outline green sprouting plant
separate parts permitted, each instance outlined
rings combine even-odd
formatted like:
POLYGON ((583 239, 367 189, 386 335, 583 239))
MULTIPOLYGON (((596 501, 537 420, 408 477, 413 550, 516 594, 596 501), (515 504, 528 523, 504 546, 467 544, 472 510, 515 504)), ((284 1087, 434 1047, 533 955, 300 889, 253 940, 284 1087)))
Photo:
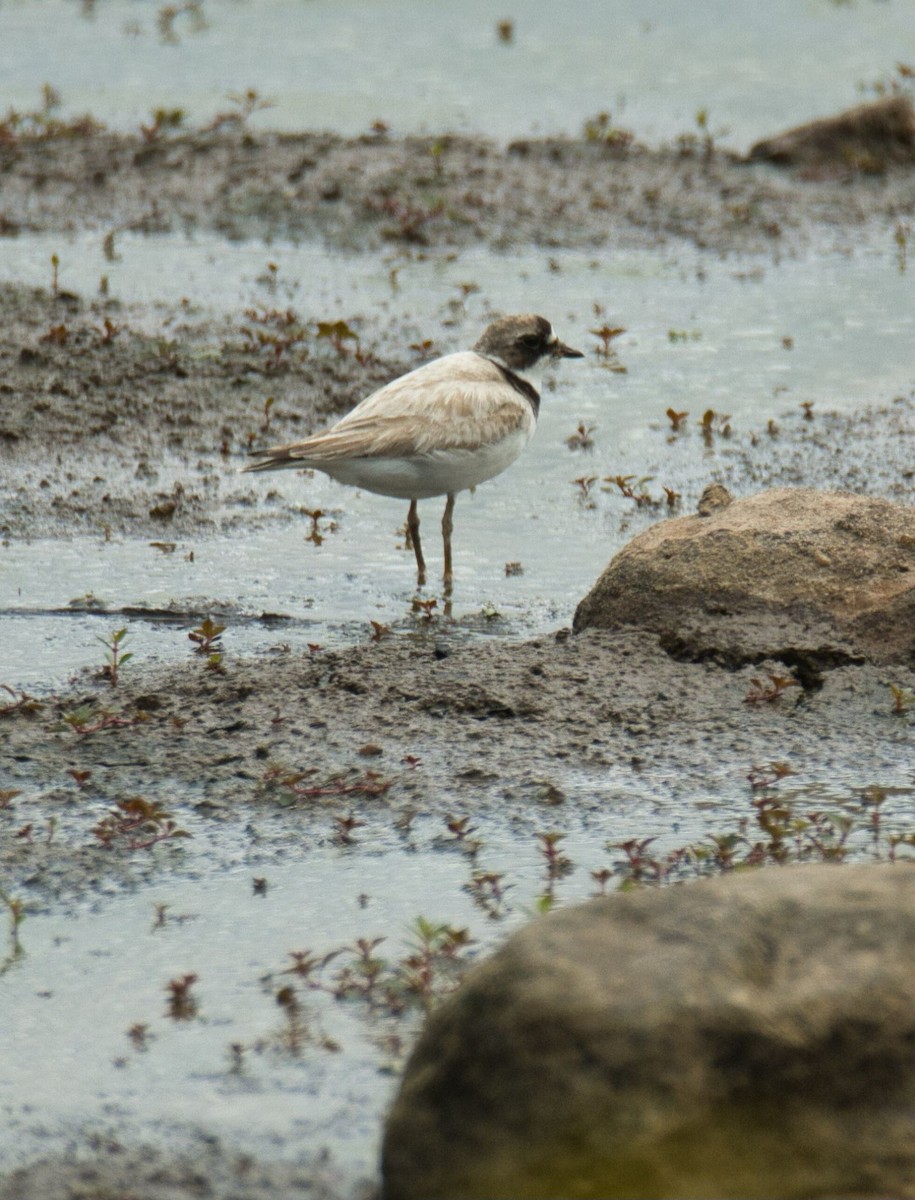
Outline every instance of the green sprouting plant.
POLYGON ((365 822, 356 817, 351 813, 341 815, 336 815, 332 817, 334 828, 332 840, 336 846, 350 846, 355 844, 356 840, 353 834, 356 829, 364 826, 365 822))
POLYGON ((806 807, 801 797, 785 797, 778 794, 778 783, 792 773, 783 762, 753 769, 749 776, 752 790, 751 817, 740 820, 735 827, 711 832, 698 842, 663 853, 652 853, 649 849, 654 837, 609 844, 607 848, 617 856, 609 871, 591 872, 602 893, 613 878, 624 888, 642 885, 659 885, 698 875, 718 874, 751 867, 774 866, 797 862, 838 862, 866 852, 878 860, 895 861, 901 849, 915 847, 915 831, 889 828, 885 810, 888 793, 881 787, 867 787, 826 809, 806 807))
POLYGON ((436 620, 436 615, 434 611, 438 606, 438 600, 434 598, 423 600, 418 597, 414 597, 411 602, 411 614, 416 615, 419 622, 423 624, 429 624, 436 620))
POLYGON ((416 204, 397 196, 383 194, 378 198, 367 201, 368 208, 382 215, 393 219, 394 224, 383 229, 382 236, 391 239, 422 245, 428 244, 428 238, 423 226, 446 213, 444 201, 440 200, 425 206, 416 204))
POLYGON ((347 953, 349 960, 337 970, 331 983, 327 985, 329 991, 338 999, 360 999, 373 1003, 383 1004, 381 983, 388 966, 387 960, 375 954, 377 947, 385 941, 384 936, 370 939, 364 938, 357 939, 353 947, 344 948, 336 953, 347 953))
POLYGON ((444 924, 435 924, 418 915, 412 926, 412 943, 408 953, 398 964, 399 982, 406 992, 417 999, 424 1008, 429 1008, 444 994, 454 989, 457 984, 462 964, 462 955, 472 942, 467 930, 444 924))
POLYGON ((217 653, 222 649, 221 636, 227 627, 214 622, 208 615, 197 627, 188 633, 188 638, 195 644, 193 653, 206 656, 217 653))
POLYGON ((21 142, 69 138, 86 137, 103 130, 105 126, 87 114, 81 116, 64 119, 56 115, 56 110, 61 107, 61 95, 50 85, 46 83, 42 86, 42 102, 40 108, 28 111, 20 111, 10 108, 0 119, 0 142, 14 145, 21 142))
POLYGON ((586 142, 598 142, 619 149, 625 149, 633 143, 634 136, 631 132, 620 128, 614 124, 611 113, 607 111, 601 111, 584 122, 582 134, 586 142))
POLYGON ((396 1013, 418 1006, 427 1010, 456 987, 464 966, 464 952, 473 943, 467 930, 433 922, 419 915, 411 927, 411 939, 406 955, 398 961, 388 961, 376 955, 375 950, 384 939, 359 939, 350 953, 350 960, 336 972, 330 990, 336 997, 360 999, 381 1010, 396 1013))
POLYGON ((713 133, 711 128, 708 110, 704 107, 697 110, 694 119, 696 131, 679 135, 677 139, 677 147, 681 155, 691 156, 699 149, 707 162, 714 155, 715 139, 724 136, 729 131, 725 128, 721 128, 713 133))
POLYGON ((123 642, 128 635, 128 629, 125 627, 114 632, 107 638, 97 635, 97 640, 106 648, 106 662, 100 673, 102 678, 106 678, 113 688, 118 685, 120 668, 133 657, 132 652, 124 653, 121 647, 123 642))
POLYGON ((130 727, 148 719, 146 712, 137 712, 133 717, 125 717, 106 708, 101 708, 88 704, 83 704, 62 714, 62 721, 80 736, 87 735, 111 728, 130 727))
POLYGON ((347 353, 345 342, 354 340, 358 348, 359 336, 345 320, 338 319, 334 321, 318 321, 317 338, 328 340, 337 353, 342 356, 347 353))
MULTIPOLYGON (((319 523, 326 515, 323 509, 308 509, 303 507, 300 511, 311 520, 311 526, 309 532, 304 536, 304 540, 318 546, 322 545, 326 535, 321 530, 319 523)), ((338 528, 336 522, 330 520, 325 527, 328 532, 335 532, 338 528)))
POLYGON ((185 110, 178 108, 170 109, 158 108, 153 111, 149 124, 140 124, 140 132, 145 142, 152 142, 158 139, 163 130, 173 130, 180 129, 186 118, 185 110))

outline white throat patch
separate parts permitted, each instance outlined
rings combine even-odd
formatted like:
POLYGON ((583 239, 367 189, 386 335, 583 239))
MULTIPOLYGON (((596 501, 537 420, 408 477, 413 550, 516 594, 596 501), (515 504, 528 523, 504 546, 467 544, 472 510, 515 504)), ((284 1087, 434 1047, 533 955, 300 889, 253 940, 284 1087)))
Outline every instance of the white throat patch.
POLYGON ((554 360, 545 356, 532 366, 523 370, 516 369, 511 372, 533 387, 539 396, 542 395, 544 374, 549 367, 553 364, 554 360))

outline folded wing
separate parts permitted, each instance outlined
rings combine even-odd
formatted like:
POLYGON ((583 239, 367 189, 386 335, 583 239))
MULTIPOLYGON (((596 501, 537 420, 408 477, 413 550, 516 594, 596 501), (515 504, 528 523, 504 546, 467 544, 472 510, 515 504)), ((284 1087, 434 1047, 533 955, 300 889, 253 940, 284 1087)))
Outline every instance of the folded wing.
POLYGON ((428 364, 373 393, 330 429, 294 443, 266 450, 262 461, 245 468, 250 471, 326 463, 343 458, 410 458, 441 450, 461 449, 472 450, 498 442, 523 428, 530 429, 535 419, 529 402, 507 385, 498 367, 478 354, 463 351, 428 364))

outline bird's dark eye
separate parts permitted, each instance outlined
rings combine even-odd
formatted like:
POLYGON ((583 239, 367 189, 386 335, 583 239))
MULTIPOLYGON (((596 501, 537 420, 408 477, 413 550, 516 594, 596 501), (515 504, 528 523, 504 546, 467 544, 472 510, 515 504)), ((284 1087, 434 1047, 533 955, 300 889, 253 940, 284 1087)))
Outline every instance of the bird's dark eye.
POLYGON ((539 336, 534 334, 523 335, 520 340, 524 346, 530 349, 537 349, 541 344, 541 340, 539 336))

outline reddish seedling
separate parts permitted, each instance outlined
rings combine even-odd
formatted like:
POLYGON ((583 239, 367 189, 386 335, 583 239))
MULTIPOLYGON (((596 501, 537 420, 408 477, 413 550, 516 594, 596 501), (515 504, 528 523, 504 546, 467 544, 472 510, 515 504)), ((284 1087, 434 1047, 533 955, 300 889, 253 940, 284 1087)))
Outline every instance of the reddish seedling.
POLYGON ((221 637, 227 627, 214 622, 208 615, 200 625, 188 633, 188 638, 195 644, 193 653, 208 656, 222 649, 221 637))
POLYGON ((177 1021, 189 1020, 196 1016, 198 1011, 198 1002, 191 990, 192 986, 198 981, 198 976, 192 972, 171 980, 165 987, 167 1000, 166 1015, 177 1021))
POLYGON ((148 849, 160 842, 176 838, 187 838, 192 835, 180 828, 169 812, 156 802, 138 796, 116 802, 116 806, 93 828, 92 833, 106 849, 120 848, 130 851, 148 849))
POLYGON ((42 702, 31 696, 24 691, 18 691, 5 684, 0 684, 0 691, 5 692, 12 698, 9 702, 0 703, 0 717, 21 713, 31 715, 38 713, 42 707, 42 702))
POLYGON ((613 340, 627 331, 623 328, 611 326, 606 323, 598 328, 591 330, 591 333, 599 339, 600 344, 595 348, 595 352, 602 365, 617 373, 626 373, 627 369, 619 359, 615 350, 611 344, 613 340))
POLYGON ((756 792, 769 789, 785 778, 794 774, 793 768, 785 762, 774 761, 770 763, 752 766, 747 776, 752 791, 756 792))
POLYGON ((571 872, 574 866, 573 861, 559 850, 559 843, 566 838, 564 834, 554 831, 536 833, 540 852, 545 862, 548 880, 550 885, 571 872))
POLYGON ((338 355, 344 356, 347 352, 346 345, 347 341, 355 341, 357 350, 359 340, 358 335, 345 320, 339 319, 334 321, 319 321, 316 335, 318 339, 328 340, 338 355))
POLYGON ((575 451, 581 451, 593 449, 594 442, 592 436, 597 427, 594 425, 587 425, 583 422, 579 422, 574 433, 565 439, 565 443, 570 450, 575 451))
POLYGON ((317 773, 315 769, 292 773, 284 767, 274 766, 265 771, 262 786, 269 792, 277 792, 280 803, 290 804, 300 800, 318 800, 346 796, 360 796, 366 798, 375 798, 383 795, 392 787, 392 781, 384 778, 377 772, 369 770, 359 773, 349 770, 329 777, 320 782, 312 782, 317 773))
POLYGON ((337 846, 350 846, 355 844, 354 832, 357 828, 364 827, 366 823, 350 813, 345 815, 333 817, 334 831, 331 839, 337 846))
POLYGON ((784 676, 771 672, 767 672, 764 679, 753 677, 750 681, 750 687, 744 699, 744 703, 750 704, 771 703, 777 700, 789 689, 801 687, 800 683, 793 675, 784 676))
POLYGON ((506 914, 505 896, 511 885, 504 882, 505 877, 503 873, 475 871, 468 882, 462 885, 462 890, 468 893, 475 904, 485 912, 493 920, 499 919, 506 914))

